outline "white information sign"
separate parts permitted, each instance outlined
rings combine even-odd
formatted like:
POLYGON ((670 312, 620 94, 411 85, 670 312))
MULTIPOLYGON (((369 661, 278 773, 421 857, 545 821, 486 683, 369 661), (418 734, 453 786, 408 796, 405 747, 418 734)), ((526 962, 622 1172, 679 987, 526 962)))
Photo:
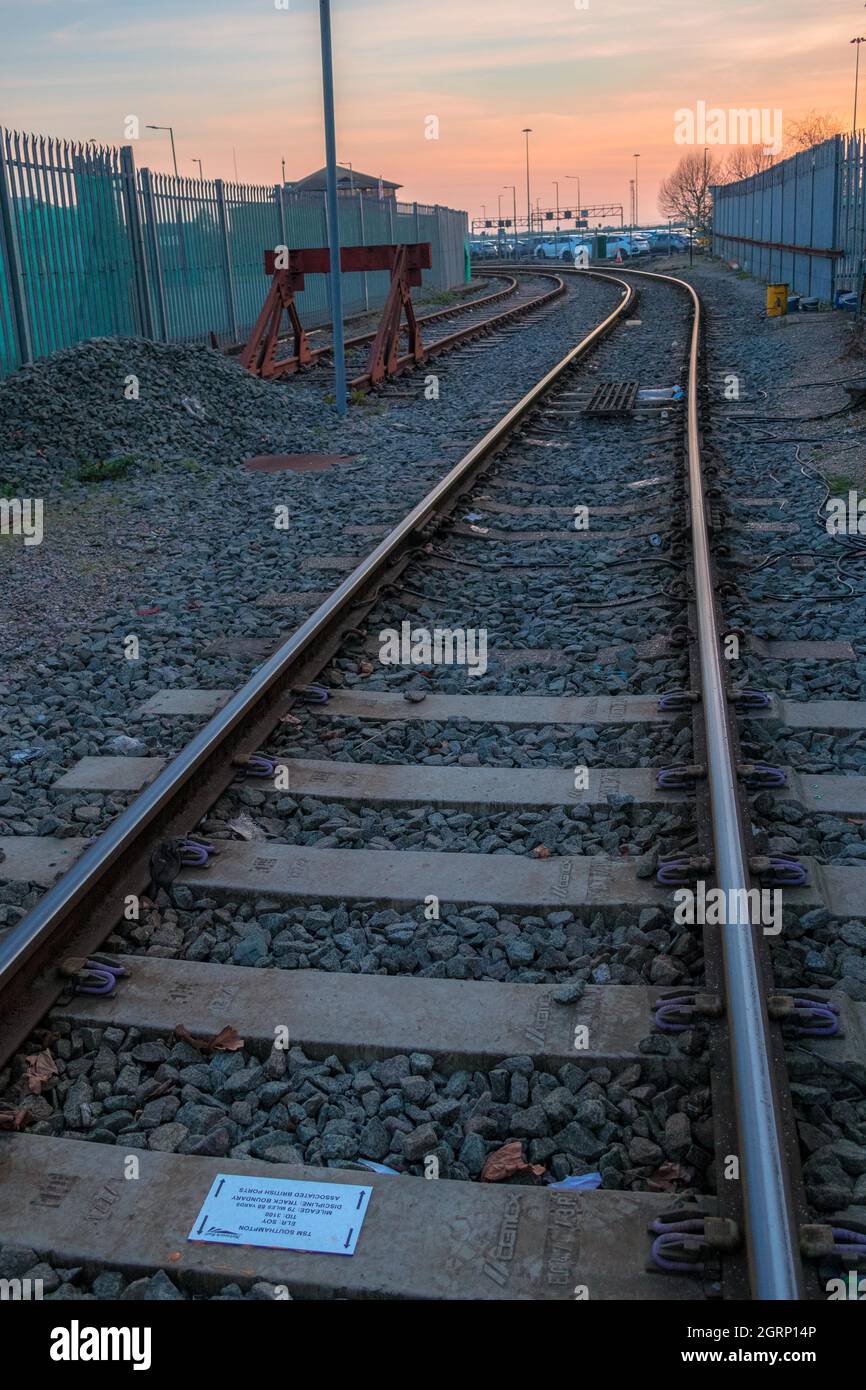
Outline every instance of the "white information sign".
POLYGON ((188 1239, 197 1242, 249 1245, 343 1255, 354 1253, 372 1190, 369 1186, 265 1178, 238 1174, 217 1174, 188 1239))

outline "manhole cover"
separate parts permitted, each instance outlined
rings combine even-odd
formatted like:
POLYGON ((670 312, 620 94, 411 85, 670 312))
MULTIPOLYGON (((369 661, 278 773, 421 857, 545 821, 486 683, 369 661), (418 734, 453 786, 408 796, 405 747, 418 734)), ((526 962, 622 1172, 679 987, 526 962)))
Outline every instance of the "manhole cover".
POLYGON ((290 470, 298 472, 317 471, 324 471, 336 464, 353 460, 354 455, 323 454, 306 453, 308 454, 269 454, 256 456, 246 461, 245 467, 249 470, 270 473, 290 470))

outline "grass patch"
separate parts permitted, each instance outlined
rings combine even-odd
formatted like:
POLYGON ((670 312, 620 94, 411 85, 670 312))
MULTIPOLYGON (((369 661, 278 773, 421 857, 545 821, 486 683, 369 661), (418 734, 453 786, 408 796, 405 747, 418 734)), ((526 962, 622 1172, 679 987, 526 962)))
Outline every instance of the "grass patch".
POLYGON ((454 291, 448 290, 437 290, 429 296, 429 303, 440 305, 449 305, 457 301, 458 296, 454 291))
POLYGON ((847 474, 830 474, 826 475, 826 483, 830 489, 831 494, 835 495, 845 493, 854 488, 855 484, 855 480, 847 474))
POLYGON ((81 482, 100 482, 112 480, 125 476, 137 461, 133 455, 115 457, 100 461, 91 459, 80 460, 77 476, 77 480, 81 482))

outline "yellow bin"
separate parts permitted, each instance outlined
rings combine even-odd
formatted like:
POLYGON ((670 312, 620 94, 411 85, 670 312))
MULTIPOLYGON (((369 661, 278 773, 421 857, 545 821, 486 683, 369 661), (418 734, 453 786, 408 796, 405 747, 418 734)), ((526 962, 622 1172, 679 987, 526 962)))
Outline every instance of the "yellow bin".
POLYGON ((787 311, 788 283, 767 285, 766 304, 767 317, 785 315, 787 311))

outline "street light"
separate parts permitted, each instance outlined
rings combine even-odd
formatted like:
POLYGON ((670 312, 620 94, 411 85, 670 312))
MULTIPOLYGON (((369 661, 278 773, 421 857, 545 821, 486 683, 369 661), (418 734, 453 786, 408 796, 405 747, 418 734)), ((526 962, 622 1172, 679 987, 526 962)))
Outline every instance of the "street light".
POLYGON ((855 71, 854 98, 852 129, 852 133, 856 133, 859 75, 859 57, 860 45, 866 40, 863 36, 854 38, 850 41, 855 47, 856 54, 855 71))
POLYGON ((171 126, 167 126, 148 124, 145 128, 157 130, 165 130, 169 132, 170 136, 173 164, 175 177, 178 177, 178 172, 173 129, 171 126))
POLYGON ((514 251, 514 256, 515 260, 519 259, 519 242, 517 228, 516 195, 516 185, 504 185, 503 188, 506 189, 510 188, 513 195, 513 232, 515 244, 514 251))
POLYGON ((522 132, 525 136, 526 156, 526 182, 527 204, 528 233, 531 239, 532 229, 532 209, 530 191, 529 156, 529 145, 528 136, 532 132, 532 128, 523 128, 522 132))
POLYGON ((639 221, 638 200, 638 161, 640 157, 639 153, 635 153, 633 157, 635 161, 634 196, 634 218, 635 230, 637 230, 639 221))
POLYGON ((197 158, 193 157, 191 161, 199 165, 199 177, 200 181, 203 181, 202 160, 197 158))
POLYGON ((285 186, 286 178, 286 163, 285 158, 281 158, 282 182, 285 186))
POLYGON ((558 258, 558 241, 560 216, 559 205, 559 185, 558 181, 553 181, 556 192, 556 213, 555 236, 555 246, 557 258, 558 258))
POLYGON ((579 221, 582 216, 581 200, 580 179, 580 175, 567 175, 566 178, 576 180, 577 184, 578 216, 579 221))
POLYGON ((502 254, 502 246, 503 234, 502 219, 501 196, 501 191, 498 195, 498 211, 497 234, 498 252, 501 259, 502 254))
POLYGON ((335 399, 337 414, 344 416, 347 410, 346 389, 346 377, 340 256, 340 239, 337 185, 336 137, 335 130, 332 45, 331 41, 330 0, 319 0, 320 28, 327 180, 328 240, 329 244, 333 354, 335 367, 335 399))

